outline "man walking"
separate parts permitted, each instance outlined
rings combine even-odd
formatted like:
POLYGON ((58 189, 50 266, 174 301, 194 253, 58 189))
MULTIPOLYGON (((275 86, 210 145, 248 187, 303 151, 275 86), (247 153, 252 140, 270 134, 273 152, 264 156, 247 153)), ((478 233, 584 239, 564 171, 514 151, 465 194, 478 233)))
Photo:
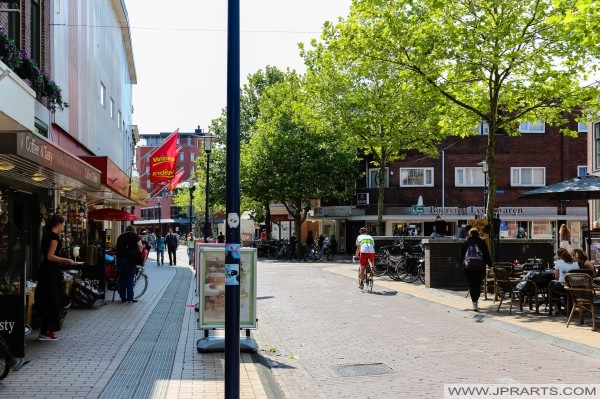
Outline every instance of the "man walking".
POLYGON ((167 246, 169 261, 170 265, 176 265, 176 252, 178 245, 178 237, 177 235, 173 233, 172 229, 169 229, 169 232, 165 238, 165 239, 167 246))

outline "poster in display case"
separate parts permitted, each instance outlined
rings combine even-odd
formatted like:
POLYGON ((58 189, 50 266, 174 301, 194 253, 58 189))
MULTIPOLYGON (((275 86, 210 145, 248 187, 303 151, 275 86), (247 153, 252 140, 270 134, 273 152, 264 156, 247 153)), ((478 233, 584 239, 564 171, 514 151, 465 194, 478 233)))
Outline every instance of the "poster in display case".
MULTIPOLYGON (((199 308, 198 329, 212 329, 225 327, 225 288, 226 282, 225 249, 222 243, 218 246, 196 243, 196 260, 199 302, 199 308)), ((255 248, 240 248, 239 282, 240 296, 240 328, 245 329, 256 328, 256 269, 257 261, 255 248)))

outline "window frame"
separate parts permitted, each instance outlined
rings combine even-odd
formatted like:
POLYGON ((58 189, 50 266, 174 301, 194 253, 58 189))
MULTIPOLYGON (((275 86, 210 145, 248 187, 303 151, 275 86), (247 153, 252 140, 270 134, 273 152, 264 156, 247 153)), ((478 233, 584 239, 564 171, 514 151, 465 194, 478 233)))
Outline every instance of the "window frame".
POLYGON ((100 96, 99 101, 100 99, 100 105, 103 107, 101 108, 106 108, 106 101, 107 89, 105 84, 101 81, 100 84, 100 96))
POLYGON ((530 121, 521 122, 519 125, 519 133, 532 134, 541 134, 545 133, 545 122, 537 118, 535 124, 530 121), (533 127, 541 125, 541 129, 536 129, 533 127))
MULTIPOLYGON (((379 171, 380 168, 368 168, 367 183, 367 187, 370 188, 379 188, 378 183, 376 180, 376 175, 379 171)), ((389 167, 385 167, 385 178, 384 187, 389 187, 389 167)))
POLYGON ((434 187, 435 179, 435 169, 432 167, 412 167, 408 168, 399 168, 399 187, 408 187, 412 188, 417 187, 434 187), (404 184, 403 181, 404 180, 403 175, 404 170, 422 170, 424 183, 422 184, 404 184), (427 176, 429 173, 431 182, 427 183, 427 176))
MULTIPOLYGON (((510 181, 511 187, 542 187, 546 185, 546 167, 510 167, 510 181), (526 184, 522 183, 522 175, 524 170, 531 170, 532 172, 535 170, 541 170, 543 173, 543 182, 539 183, 532 182, 531 184, 526 184), (519 181, 515 183, 515 178, 514 173, 518 171, 518 177, 519 181)), ((532 173, 532 177, 535 178, 535 173, 532 173)))
POLYGON ((483 173, 481 166, 468 166, 464 167, 455 167, 455 187, 463 187, 467 188, 472 187, 485 187, 485 179, 487 179, 487 174, 483 173), (465 183, 459 183, 459 173, 470 172, 468 173, 471 177, 475 177, 476 181, 471 184, 465 183))

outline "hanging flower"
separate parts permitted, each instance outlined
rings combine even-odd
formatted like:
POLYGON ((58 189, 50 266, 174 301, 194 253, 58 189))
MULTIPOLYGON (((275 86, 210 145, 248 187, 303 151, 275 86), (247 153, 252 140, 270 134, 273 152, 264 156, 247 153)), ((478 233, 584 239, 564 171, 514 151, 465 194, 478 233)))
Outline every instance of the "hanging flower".
POLYGON ((21 79, 28 80, 32 89, 36 92, 36 97, 39 99, 45 98, 48 103, 48 108, 53 112, 57 110, 62 110, 70 105, 63 101, 60 87, 49 77, 46 71, 39 68, 35 61, 30 58, 25 50, 18 50, 14 43, 6 34, 4 30, 0 27, 0 60, 16 73, 21 79))

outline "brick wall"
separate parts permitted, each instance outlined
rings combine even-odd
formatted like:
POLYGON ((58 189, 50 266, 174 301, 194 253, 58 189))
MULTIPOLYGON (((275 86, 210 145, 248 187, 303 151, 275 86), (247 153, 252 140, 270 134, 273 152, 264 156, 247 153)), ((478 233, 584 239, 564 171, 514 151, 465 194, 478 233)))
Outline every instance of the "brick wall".
MULTIPOLYGON (((426 239, 423 241, 425 245, 426 279, 426 286, 429 288, 438 288, 460 290, 464 290, 468 289, 466 281, 463 274, 460 259, 461 241, 450 239, 441 239, 426 239)), ((544 264, 548 263, 552 264, 554 253, 554 242, 551 240, 530 240, 509 239, 500 241, 497 261, 513 261, 517 259, 522 262, 535 256, 543 259, 544 264)))

